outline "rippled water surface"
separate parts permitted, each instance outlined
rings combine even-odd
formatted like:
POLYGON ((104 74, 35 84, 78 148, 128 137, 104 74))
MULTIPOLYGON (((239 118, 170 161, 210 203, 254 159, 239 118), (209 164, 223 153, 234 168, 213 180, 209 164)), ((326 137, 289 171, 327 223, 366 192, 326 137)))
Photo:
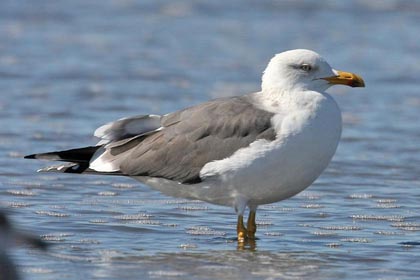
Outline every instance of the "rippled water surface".
POLYGON ((420 139, 419 42, 420 3, 414 1, 329 1, 248 1, 27 1, 0 1, 0 200, 3 207, 9 209, 17 225, 30 231, 52 244, 49 252, 39 252, 26 247, 15 249, 11 254, 25 279, 252 279, 339 279, 415 279, 419 277, 420 241, 420 167, 419 144, 420 139), (328 169, 309 189, 291 199, 259 208, 257 219, 259 229, 256 244, 240 248, 234 240, 236 217, 232 209, 200 202, 169 198, 127 178, 36 173, 46 163, 21 159, 25 154, 94 144, 92 132, 99 125, 120 117, 145 113, 165 113, 213 98, 258 90, 261 73, 273 53, 292 48, 310 48, 322 53, 334 68, 355 72, 364 77, 367 85, 365 89, 336 88, 330 89, 343 111, 344 131, 338 151, 328 169))

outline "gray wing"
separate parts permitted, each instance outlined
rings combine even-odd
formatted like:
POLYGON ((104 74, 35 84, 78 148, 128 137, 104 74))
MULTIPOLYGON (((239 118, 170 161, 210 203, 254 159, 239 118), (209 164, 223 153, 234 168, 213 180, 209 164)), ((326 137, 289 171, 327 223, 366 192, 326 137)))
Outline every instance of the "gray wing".
MULTIPOLYGON (((226 158, 230 156, 236 151, 259 139, 275 140, 275 130, 271 126, 271 119, 273 114, 256 108, 246 96, 214 100, 164 116, 160 120, 161 128, 149 134, 135 137, 106 145, 94 159, 99 159, 100 163, 112 163, 112 171, 118 171, 130 176, 144 176, 161 177, 183 183, 196 183, 201 181, 199 174, 203 166, 209 162, 226 158)), ((101 171, 100 165, 96 164, 95 170, 101 171)))

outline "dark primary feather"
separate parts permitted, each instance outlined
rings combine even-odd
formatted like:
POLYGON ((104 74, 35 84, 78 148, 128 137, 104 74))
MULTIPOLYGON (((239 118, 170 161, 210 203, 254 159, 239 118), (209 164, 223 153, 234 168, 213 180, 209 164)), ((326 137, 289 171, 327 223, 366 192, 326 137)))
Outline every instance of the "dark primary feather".
POLYGON ((28 159, 40 159, 58 161, 70 162, 72 164, 67 164, 63 165, 47 167, 38 171, 43 171, 69 173, 83 173, 88 170, 90 161, 92 157, 95 153, 101 146, 90 146, 88 147, 78 148, 74 149, 44 153, 34 154, 28 155, 23 158, 28 159))
POLYGON ((62 151, 58 151, 45 153, 33 154, 25 156, 24 158, 29 159, 43 159, 48 160, 61 161, 79 163, 89 163, 89 162, 93 155, 97 150, 101 146, 88 146, 90 147, 79 148, 62 151))

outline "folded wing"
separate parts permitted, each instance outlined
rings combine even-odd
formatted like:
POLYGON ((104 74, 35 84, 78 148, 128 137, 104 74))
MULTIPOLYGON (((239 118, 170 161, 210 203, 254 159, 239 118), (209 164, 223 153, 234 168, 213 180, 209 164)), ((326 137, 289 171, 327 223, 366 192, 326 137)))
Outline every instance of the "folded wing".
POLYGON ((129 176, 143 176, 160 177, 184 183, 196 183, 201 181, 199 175, 200 171, 205 164, 212 161, 227 158, 239 149, 247 146, 258 139, 275 140, 275 133, 271 125, 272 113, 257 109, 246 96, 214 100, 161 117, 161 129, 157 130, 150 134, 137 136, 122 142, 110 143, 97 152, 91 162, 90 168, 99 171, 120 172, 129 176))
POLYGON ((69 164, 45 168, 40 171, 51 171, 71 173, 95 173, 115 175, 160 177, 186 184, 201 183, 200 172, 204 165, 212 161, 224 159, 230 156, 240 149, 248 146, 253 142, 260 139, 271 141, 275 139, 276 135, 271 123, 272 113, 256 108, 248 96, 241 96, 214 100, 163 116, 151 115, 144 115, 121 119, 98 128, 94 134, 102 140, 96 146, 39 154, 30 155, 26 157, 71 162, 69 164))

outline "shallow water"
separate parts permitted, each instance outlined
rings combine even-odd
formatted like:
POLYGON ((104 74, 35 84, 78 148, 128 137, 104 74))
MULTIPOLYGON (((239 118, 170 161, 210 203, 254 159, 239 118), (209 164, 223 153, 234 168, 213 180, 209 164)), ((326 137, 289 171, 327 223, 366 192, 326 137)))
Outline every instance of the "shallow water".
POLYGON ((297 4, 291 1, 95 1, 1 1, 0 6, 0 126, 0 202, 3 207, 12 209, 12 218, 19 227, 27 229, 53 244, 47 253, 23 247, 10 252, 25 279, 114 279, 118 278, 147 279, 296 279, 307 278, 324 279, 351 278, 386 279, 416 279, 420 274, 418 266, 420 237, 420 160, 419 153, 420 127, 419 58, 420 50, 420 4, 416 1, 350 1, 322 4, 317 1, 307 1, 297 4), (333 161, 321 177, 306 191, 289 200, 261 207, 257 213, 258 239, 254 245, 239 249, 234 239, 236 218, 232 209, 198 202, 170 198, 126 178, 35 173, 46 163, 21 159, 26 154, 93 144, 92 132, 99 125, 124 116, 148 113, 165 113, 212 98, 258 90, 262 70, 273 54, 290 48, 310 48, 322 53, 334 68, 359 73, 367 83, 365 90, 340 87, 330 89, 343 111, 344 127, 342 140, 333 161))

